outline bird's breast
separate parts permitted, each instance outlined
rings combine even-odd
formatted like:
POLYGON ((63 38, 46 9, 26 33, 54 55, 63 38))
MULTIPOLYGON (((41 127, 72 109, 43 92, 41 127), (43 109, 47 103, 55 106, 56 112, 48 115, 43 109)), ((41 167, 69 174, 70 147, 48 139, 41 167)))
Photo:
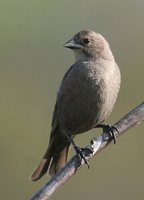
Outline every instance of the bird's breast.
POLYGON ((58 117, 62 128, 72 133, 72 134, 76 134, 84 132, 92 128, 103 121, 108 116, 112 109, 116 99, 118 91, 113 85, 116 80, 113 79, 114 74, 106 72, 101 66, 95 63, 88 63, 86 62, 81 64, 77 63, 71 67, 71 68, 64 78, 61 85, 58 95, 57 101, 58 111, 58 117))

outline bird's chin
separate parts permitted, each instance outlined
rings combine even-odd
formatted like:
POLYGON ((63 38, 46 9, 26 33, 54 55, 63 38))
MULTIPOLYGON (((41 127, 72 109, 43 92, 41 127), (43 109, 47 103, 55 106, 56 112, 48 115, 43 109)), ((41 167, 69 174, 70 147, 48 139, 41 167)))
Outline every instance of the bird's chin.
POLYGON ((81 60, 86 60, 87 58, 83 52, 82 49, 73 49, 74 54, 76 61, 81 60))

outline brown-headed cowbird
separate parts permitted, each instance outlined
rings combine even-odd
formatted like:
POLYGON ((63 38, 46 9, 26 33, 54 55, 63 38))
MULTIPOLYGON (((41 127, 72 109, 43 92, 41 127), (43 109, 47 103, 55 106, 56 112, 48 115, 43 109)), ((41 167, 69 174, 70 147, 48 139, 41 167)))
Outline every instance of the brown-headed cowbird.
POLYGON ((85 30, 77 33, 72 39, 67 42, 64 46, 73 50, 75 57, 76 61, 69 69, 65 75, 60 86, 58 93, 54 112, 52 122, 52 128, 50 136, 49 145, 47 150, 42 160, 31 176, 31 180, 36 181, 47 172, 51 175, 55 174, 58 171, 64 166, 67 160, 68 153, 71 142, 76 149, 73 139, 75 135, 85 132, 93 128, 98 127, 104 127, 103 123, 107 118, 110 114, 113 108, 116 101, 120 86, 121 78, 119 69, 116 63, 113 55, 111 51, 108 43, 103 36, 90 30, 85 30))

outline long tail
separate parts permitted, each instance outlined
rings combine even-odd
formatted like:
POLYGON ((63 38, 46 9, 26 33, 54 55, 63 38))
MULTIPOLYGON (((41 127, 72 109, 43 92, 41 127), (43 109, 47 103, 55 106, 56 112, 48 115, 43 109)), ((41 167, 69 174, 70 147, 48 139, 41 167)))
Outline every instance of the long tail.
POLYGON ((67 160, 70 144, 69 140, 68 139, 64 134, 60 132, 59 128, 58 127, 54 130, 52 130, 50 139, 49 146, 42 160, 38 166, 36 168, 32 174, 30 178, 30 180, 35 181, 41 178, 45 173, 49 173, 50 175, 54 175, 58 171, 64 166, 67 160))

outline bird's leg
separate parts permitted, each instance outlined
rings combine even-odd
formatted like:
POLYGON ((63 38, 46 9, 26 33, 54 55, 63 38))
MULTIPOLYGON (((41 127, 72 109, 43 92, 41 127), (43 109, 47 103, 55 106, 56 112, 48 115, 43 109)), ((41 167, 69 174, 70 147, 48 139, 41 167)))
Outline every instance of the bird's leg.
POLYGON ((84 160, 85 164, 88 166, 89 169, 89 164, 84 155, 82 151, 84 148, 81 148, 77 145, 75 143, 71 135, 72 134, 67 133, 68 138, 74 149, 76 153, 80 158, 84 160))
POLYGON ((114 133, 114 129, 119 133, 118 129, 114 126, 113 125, 105 124, 100 124, 98 125, 94 128, 102 128, 103 130, 103 132, 108 132, 113 140, 114 140, 114 144, 116 144, 116 140, 117 134, 114 133))

